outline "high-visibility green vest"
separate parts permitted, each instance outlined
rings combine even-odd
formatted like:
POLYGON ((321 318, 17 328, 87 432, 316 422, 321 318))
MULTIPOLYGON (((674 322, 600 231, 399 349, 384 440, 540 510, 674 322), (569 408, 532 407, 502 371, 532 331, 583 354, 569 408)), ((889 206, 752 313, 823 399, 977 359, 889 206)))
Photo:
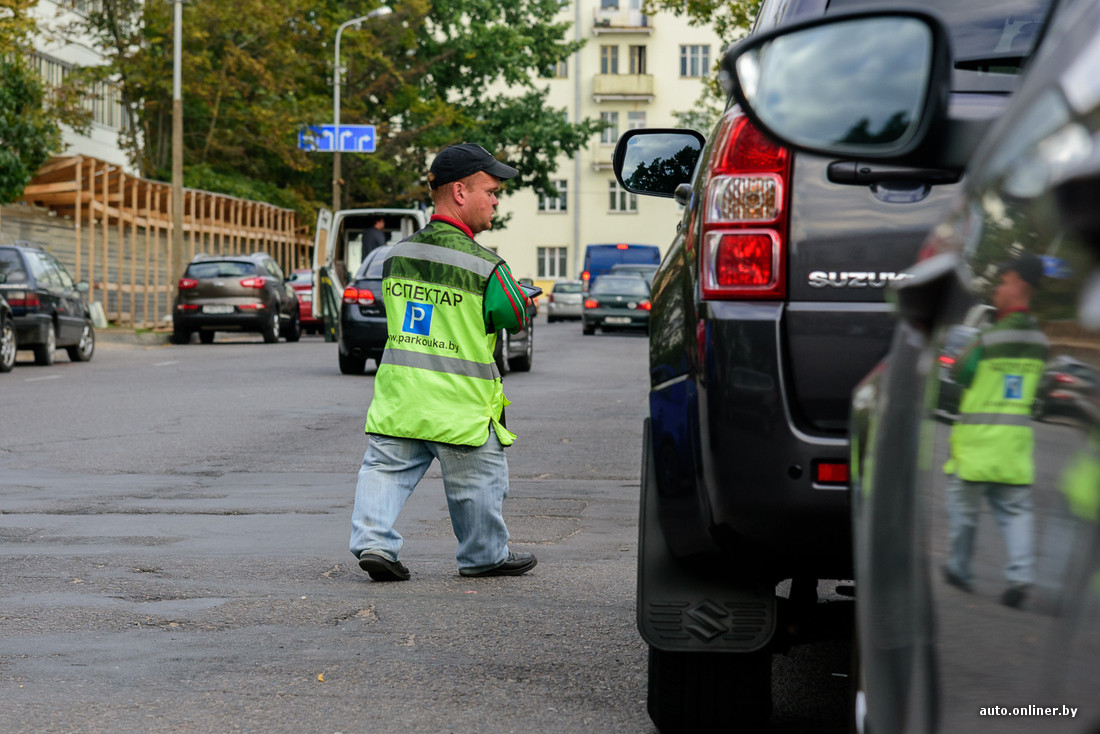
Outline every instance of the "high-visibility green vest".
POLYGON ((1034 482, 1033 435, 1031 424, 1031 410, 1048 350, 1048 340, 1028 314, 1018 311, 1008 315, 980 335, 980 357, 973 380, 962 396, 958 418, 951 435, 953 467, 958 477, 968 481, 1026 485, 1034 482))
POLYGON ((501 377, 493 357, 496 335, 487 333, 483 314, 485 293, 491 273, 503 260, 449 224, 434 222, 392 248, 384 264, 383 292, 388 332, 386 347, 375 380, 375 389, 364 430, 369 433, 473 446, 484 445, 491 425, 502 445, 510 445, 516 437, 499 422, 507 400, 503 394, 501 377))

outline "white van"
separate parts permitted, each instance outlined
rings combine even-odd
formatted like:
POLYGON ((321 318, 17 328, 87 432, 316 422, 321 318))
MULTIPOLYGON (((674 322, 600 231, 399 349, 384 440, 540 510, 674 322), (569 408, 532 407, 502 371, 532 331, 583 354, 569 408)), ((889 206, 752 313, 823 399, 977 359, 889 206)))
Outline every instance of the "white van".
POLYGON ((412 209, 369 208, 340 210, 334 214, 325 208, 318 213, 313 260, 313 304, 319 304, 325 322, 324 331, 326 341, 334 341, 340 303, 345 286, 358 269, 370 249, 365 250, 366 233, 381 216, 387 245, 403 240, 427 224, 428 216, 425 211, 412 209))

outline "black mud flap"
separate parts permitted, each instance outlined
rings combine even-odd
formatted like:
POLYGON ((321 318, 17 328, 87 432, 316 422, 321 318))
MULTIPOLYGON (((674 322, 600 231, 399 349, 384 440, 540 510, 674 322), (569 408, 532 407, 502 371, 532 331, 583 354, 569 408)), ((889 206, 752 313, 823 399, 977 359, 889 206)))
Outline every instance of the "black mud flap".
MULTIPOLYGON (((763 649, 771 641, 776 629, 776 601, 774 585, 759 581, 741 581, 736 579, 738 569, 674 559, 668 548, 657 515, 657 490, 651 446, 649 418, 645 419, 639 533, 637 592, 637 625, 642 636, 649 645, 667 652, 751 652, 763 649)), ((744 558, 745 567, 751 567, 755 559, 744 558)))

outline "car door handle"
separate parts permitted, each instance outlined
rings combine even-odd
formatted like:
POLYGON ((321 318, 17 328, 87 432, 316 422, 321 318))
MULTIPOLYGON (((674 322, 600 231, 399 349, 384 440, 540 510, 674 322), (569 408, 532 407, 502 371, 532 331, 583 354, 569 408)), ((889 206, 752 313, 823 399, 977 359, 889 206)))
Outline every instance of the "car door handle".
POLYGON ((920 168, 851 161, 834 161, 828 165, 827 172, 828 180, 832 183, 863 186, 891 182, 911 182, 917 184, 935 185, 957 183, 962 173, 954 171, 932 168, 920 168))

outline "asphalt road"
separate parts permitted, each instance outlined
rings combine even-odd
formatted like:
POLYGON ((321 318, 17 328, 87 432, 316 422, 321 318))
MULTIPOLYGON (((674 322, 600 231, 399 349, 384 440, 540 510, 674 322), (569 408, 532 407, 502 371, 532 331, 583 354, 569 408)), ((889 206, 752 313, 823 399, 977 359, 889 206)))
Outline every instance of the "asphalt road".
MULTIPOLYGON (((411 581, 378 585, 358 569, 346 546, 356 470, 366 444, 362 428, 374 378, 340 375, 334 346, 310 336, 295 344, 264 345, 257 335, 223 339, 212 345, 146 346, 101 342, 93 362, 34 367, 25 352, 13 373, 0 376, 5 418, 0 422, 0 668, 1 729, 6 732, 653 732, 645 711, 646 649, 634 626, 636 519, 642 423, 646 410, 646 337, 637 334, 583 336, 577 323, 547 324, 539 317, 534 370, 506 377, 509 427, 521 437, 508 452, 513 487, 504 509, 515 549, 535 551, 541 563, 524 578, 466 579, 458 576, 440 476, 433 466, 400 518, 411 581)), ((848 647, 833 642, 775 656, 775 732, 843 732, 848 647)))

